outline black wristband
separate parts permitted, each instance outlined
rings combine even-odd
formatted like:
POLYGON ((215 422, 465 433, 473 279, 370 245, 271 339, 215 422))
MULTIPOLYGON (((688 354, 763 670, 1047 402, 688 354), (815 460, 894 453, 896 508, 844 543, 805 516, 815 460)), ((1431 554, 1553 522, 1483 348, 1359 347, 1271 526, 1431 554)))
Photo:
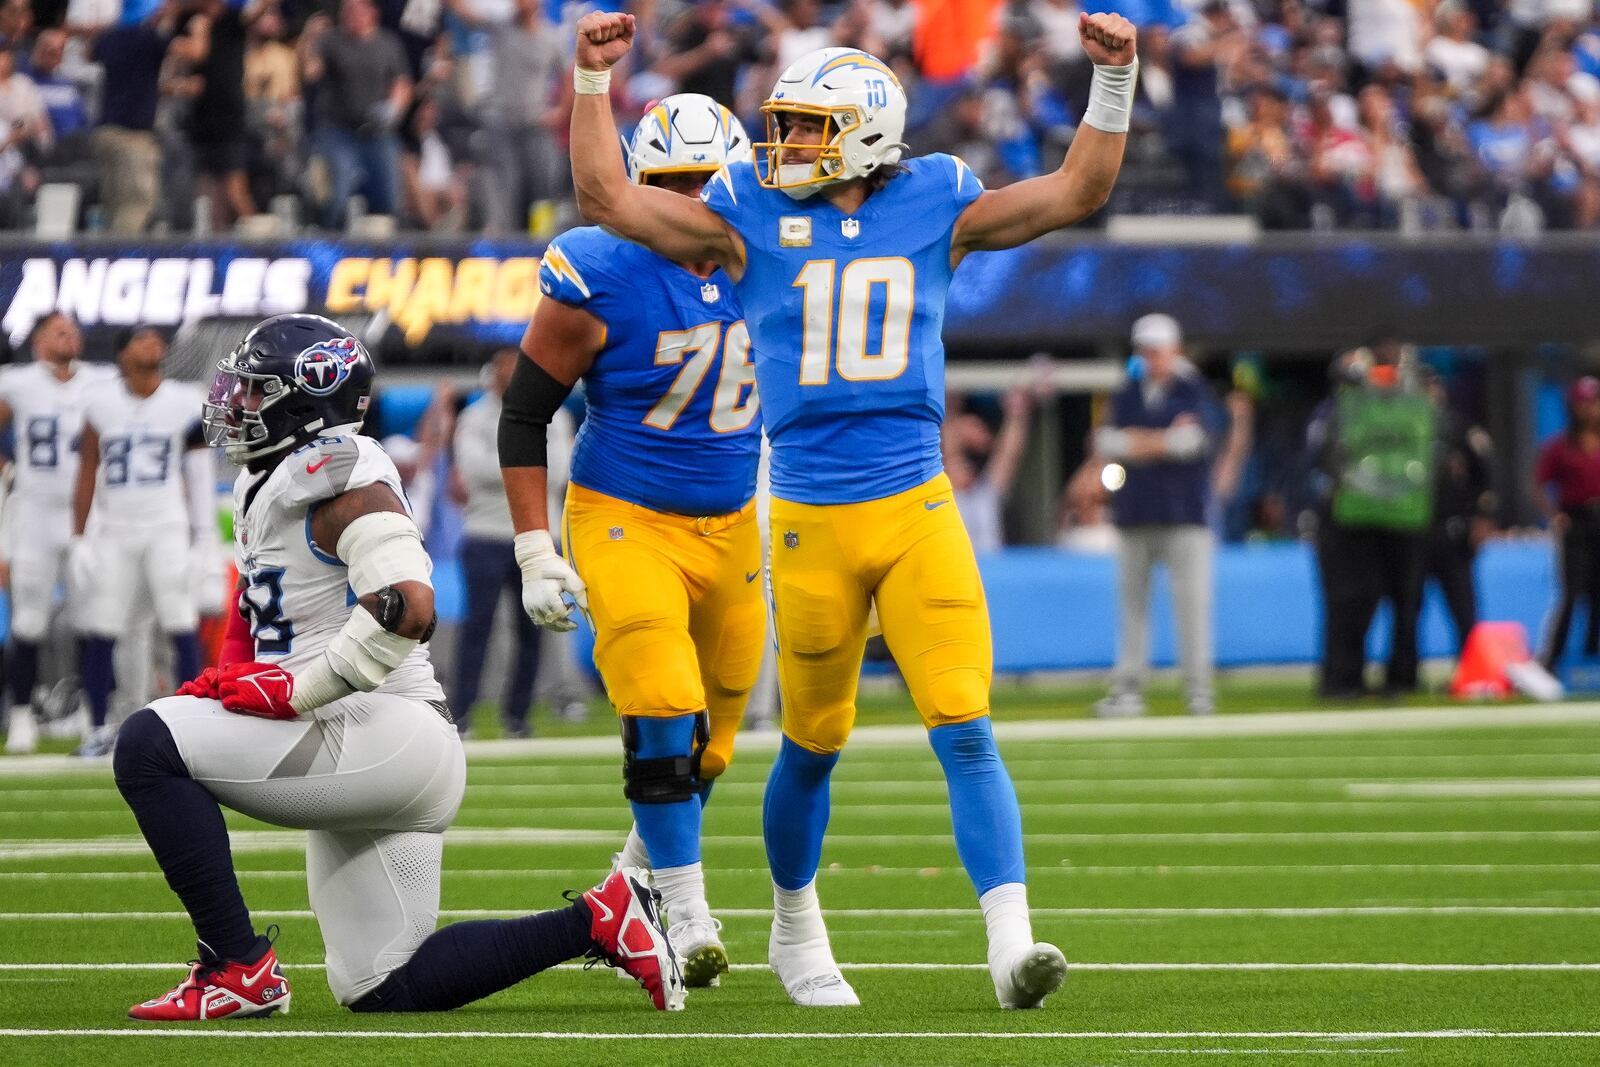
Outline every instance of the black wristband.
POLYGON ((525 354, 520 358, 503 398, 497 438, 499 461, 501 468, 547 466, 547 433, 550 421, 571 392, 573 387, 556 379, 525 354))

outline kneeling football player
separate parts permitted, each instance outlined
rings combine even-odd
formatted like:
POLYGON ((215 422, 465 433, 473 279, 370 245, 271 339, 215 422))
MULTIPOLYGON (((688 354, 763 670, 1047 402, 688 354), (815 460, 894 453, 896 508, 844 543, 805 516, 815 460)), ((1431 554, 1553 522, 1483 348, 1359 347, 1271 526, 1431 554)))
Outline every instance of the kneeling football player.
POLYGON ((196 925, 200 957, 176 989, 129 1010, 135 1019, 169 1021, 248 1016, 287 1010, 291 995, 269 938, 257 934, 237 883, 221 806, 276 825, 306 829, 308 893, 325 942, 327 983, 339 1003, 359 1012, 434 1011, 459 1007, 577 956, 600 958, 637 978, 659 1010, 682 1007, 682 976, 658 916, 655 895, 628 870, 616 872, 565 908, 511 920, 456 923, 436 930, 444 833, 458 811, 465 785, 465 759, 425 648, 436 622, 429 563, 392 462, 372 440, 357 435, 370 400, 374 368, 360 341, 333 322, 311 315, 282 315, 260 323, 218 367, 203 414, 207 438, 244 467, 234 488, 241 612, 218 665, 126 720, 113 757, 116 780, 159 864, 196 925))

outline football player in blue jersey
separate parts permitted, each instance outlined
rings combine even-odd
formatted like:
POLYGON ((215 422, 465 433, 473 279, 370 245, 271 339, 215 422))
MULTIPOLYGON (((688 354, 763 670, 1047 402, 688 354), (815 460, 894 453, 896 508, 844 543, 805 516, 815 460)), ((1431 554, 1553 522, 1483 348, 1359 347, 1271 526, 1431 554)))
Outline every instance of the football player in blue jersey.
MULTIPOLYGON (((501 413, 499 452, 516 531, 515 550, 524 575, 524 605, 535 622, 560 630, 573 627, 563 592, 585 606, 596 631, 595 658, 622 725, 625 789, 636 819, 619 862, 652 868, 689 986, 714 985, 729 964, 706 900, 700 853, 701 812, 714 778, 725 770, 760 660, 765 634, 761 547, 753 503, 761 433, 748 333, 732 280, 712 262, 670 260, 593 226, 564 233, 550 244, 540 264, 541 300, 501 413), (554 550, 546 505, 545 433, 548 421, 580 377, 585 381, 588 410, 576 443, 564 516, 564 561, 554 550)), ((707 96, 680 93, 648 109, 627 148, 632 181, 693 205, 704 183, 727 161, 749 155, 749 141, 736 117, 707 96)))
POLYGON ((1079 22, 1080 42, 1095 65, 1089 105, 1060 169, 991 192, 954 156, 906 156, 904 91, 884 63, 861 50, 829 48, 804 56, 784 71, 763 107, 767 132, 750 159, 729 164, 705 186, 699 203, 628 183, 617 153, 607 91, 611 67, 632 47, 633 15, 595 12, 579 20, 571 156, 579 208, 588 219, 677 261, 717 263, 734 280, 748 317, 772 458, 772 577, 785 736, 766 791, 764 830, 776 897, 768 960, 794 1003, 821 1006, 859 1003, 834 960, 814 887, 829 810, 829 776, 851 729, 869 611, 873 604, 947 778, 957 850, 976 888, 987 925, 989 970, 1002 1007, 1036 1007, 1065 980, 1065 959, 1054 945, 1034 942, 1027 903, 1020 813, 988 721, 992 648, 982 584, 939 457, 944 388, 941 325, 952 272, 968 252, 1014 247, 1087 216, 1106 201, 1120 167, 1137 71, 1134 26, 1116 14, 1084 15, 1079 22))

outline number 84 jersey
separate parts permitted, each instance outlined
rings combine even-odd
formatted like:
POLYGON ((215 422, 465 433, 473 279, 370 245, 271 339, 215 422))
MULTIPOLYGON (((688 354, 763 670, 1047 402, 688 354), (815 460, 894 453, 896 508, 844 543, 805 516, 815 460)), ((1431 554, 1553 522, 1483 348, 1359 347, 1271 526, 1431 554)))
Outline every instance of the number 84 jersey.
POLYGON ((705 279, 653 252, 592 226, 568 231, 550 244, 541 261, 540 286, 544 297, 590 313, 606 327, 602 348, 584 378, 588 408, 575 445, 571 478, 577 485, 660 512, 697 516, 722 515, 740 510, 754 495, 761 429, 748 331, 731 279, 719 269, 705 279))
MULTIPOLYGON (((267 473, 241 472, 234 487, 235 559, 245 587, 240 602, 250 624, 257 660, 276 663, 293 674, 302 671, 317 658, 346 623, 356 603, 345 564, 334 554, 336 546, 317 545, 312 538, 312 519, 317 507, 346 492, 372 484, 386 484, 409 510, 394 463, 374 440, 357 435, 320 437, 288 455, 267 473)), ((445 697, 434 675, 426 645, 420 645, 388 676, 376 691, 423 700, 440 701, 445 697)))

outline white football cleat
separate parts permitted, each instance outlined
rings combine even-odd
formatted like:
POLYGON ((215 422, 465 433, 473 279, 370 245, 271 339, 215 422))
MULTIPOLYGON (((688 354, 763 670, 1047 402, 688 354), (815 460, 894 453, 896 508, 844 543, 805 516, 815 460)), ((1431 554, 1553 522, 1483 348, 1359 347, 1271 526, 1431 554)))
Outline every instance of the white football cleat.
POLYGON ((19 705, 11 708, 8 719, 5 745, 4 749, 7 754, 31 754, 36 750, 38 739, 38 726, 31 706, 19 705))
POLYGON ((1066 977, 1067 963, 1060 949, 1048 943, 1036 943, 1032 947, 1004 960, 991 963, 991 973, 997 998, 1003 1010, 1041 1008, 1046 997, 1060 988, 1066 977))
POLYGON ((720 975, 730 970, 726 950, 720 939, 721 923, 706 913, 674 920, 669 916, 668 937, 680 961, 686 985, 690 988, 716 987, 720 985, 720 975))
POLYGON ((780 938, 779 923, 775 920, 769 943, 769 963, 794 1004, 805 1007, 851 1007, 861 1005, 858 996, 843 976, 833 957, 826 935, 793 943, 785 943, 780 938))

